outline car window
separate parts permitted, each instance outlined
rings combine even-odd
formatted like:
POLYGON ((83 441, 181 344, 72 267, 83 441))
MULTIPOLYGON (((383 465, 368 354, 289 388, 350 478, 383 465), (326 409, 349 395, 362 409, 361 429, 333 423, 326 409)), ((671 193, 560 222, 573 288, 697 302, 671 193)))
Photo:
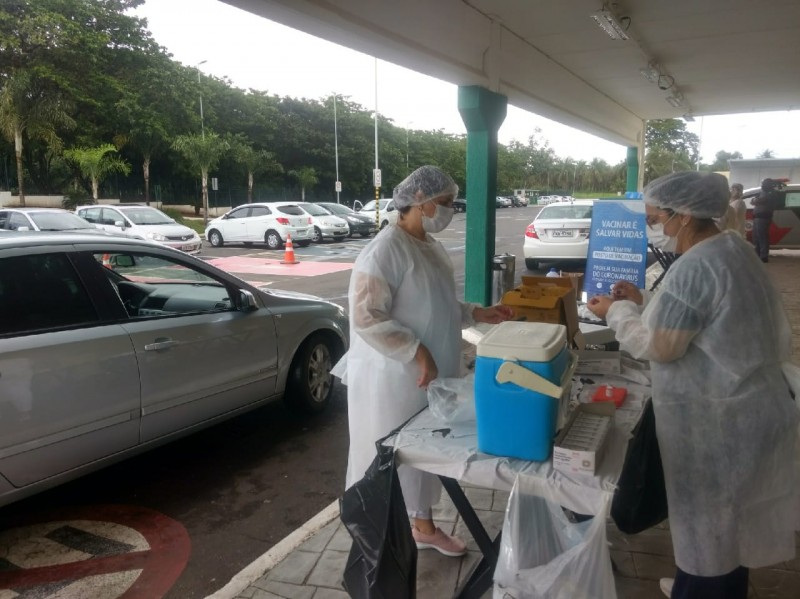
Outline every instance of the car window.
POLYGON ((99 317, 74 267, 64 253, 7 257, 0 260, 0 335, 16 334, 83 325, 97 322, 99 317))
POLYGON ((120 221, 125 222, 125 219, 122 214, 117 211, 113 209, 107 208, 102 208, 100 220, 102 225, 115 225, 116 222, 120 221))
POLYGON ((228 289, 223 282, 190 265, 171 259, 139 252, 129 252, 122 254, 94 254, 96 261, 105 266, 109 279, 114 286, 129 315, 134 318, 167 317, 186 314, 234 310, 235 306, 228 289))
POLYGON ((277 207, 278 211, 284 214, 296 216, 303 216, 306 214, 299 206, 295 205, 285 205, 277 207))
POLYGON ((136 208, 125 208, 124 213, 128 219, 137 225, 157 225, 172 224, 175 222, 170 217, 156 209, 148 207, 138 207, 136 208))
POLYGON ((10 214, 6 211, 0 211, 0 229, 5 229, 8 221, 9 215, 10 214))
POLYGON ((40 230, 47 231, 74 230, 79 229, 96 229, 92 225, 82 218, 74 214, 66 212, 37 212, 29 214, 31 218, 40 230))
POLYGON ((226 218, 230 219, 234 219, 243 218, 247 217, 250 209, 249 207, 241 207, 229 212, 226 218))
POLYGON ((331 212, 325 208, 312 203, 303 203, 298 205, 305 210, 309 214, 313 216, 322 216, 331 215, 331 212))
POLYGON ((98 206, 97 208, 90 208, 79 211, 79 216, 84 219, 91 223, 101 224, 101 210, 98 206))
POLYGON ((16 230, 20 227, 26 227, 30 229, 32 228, 32 226, 28 219, 23 215, 19 213, 12 212, 8 220, 7 228, 11 230, 16 230))
POLYGON ((329 203, 324 205, 324 207, 334 214, 348 214, 353 212, 349 207, 338 204, 331 204, 329 203))
POLYGON ((267 216, 271 214, 270 210, 263 206, 253 206, 251 208, 250 217, 258 217, 267 216))
POLYGON ((592 206, 570 205, 566 206, 549 206, 542 209, 537 218, 540 219, 590 219, 592 215, 592 206))
POLYGON ((800 191, 796 192, 786 192, 785 196, 786 200, 785 207, 800 207, 800 191))

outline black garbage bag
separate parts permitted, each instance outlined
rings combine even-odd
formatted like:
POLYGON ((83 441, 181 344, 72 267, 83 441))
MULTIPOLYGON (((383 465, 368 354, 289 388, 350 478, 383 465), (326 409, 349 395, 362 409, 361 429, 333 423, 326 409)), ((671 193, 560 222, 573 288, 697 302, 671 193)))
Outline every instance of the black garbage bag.
POLYGON ((393 447, 383 447, 379 441, 377 445, 378 453, 362 479, 346 490, 340 501, 340 517, 354 541, 344 571, 344 585, 350 597, 358 599, 413 599, 416 594, 416 577, 417 549, 411 533, 410 525, 395 465, 393 447))
POLYGON ((633 431, 633 436, 628 445, 624 463, 611 506, 611 515, 619 530, 627 534, 636 534, 656 525, 668 517, 668 510, 663 468, 656 433, 655 415, 651 399, 647 400, 640 420, 633 431))

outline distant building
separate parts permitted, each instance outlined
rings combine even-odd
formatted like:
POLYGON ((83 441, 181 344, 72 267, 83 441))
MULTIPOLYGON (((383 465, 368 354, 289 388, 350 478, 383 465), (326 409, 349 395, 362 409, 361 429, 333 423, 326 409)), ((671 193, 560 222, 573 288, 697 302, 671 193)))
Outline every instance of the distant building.
POLYGON ((791 183, 800 183, 800 158, 785 159, 781 158, 773 158, 771 159, 729 159, 730 170, 728 177, 730 183, 741 183, 745 189, 759 187, 764 178, 789 178, 791 183))

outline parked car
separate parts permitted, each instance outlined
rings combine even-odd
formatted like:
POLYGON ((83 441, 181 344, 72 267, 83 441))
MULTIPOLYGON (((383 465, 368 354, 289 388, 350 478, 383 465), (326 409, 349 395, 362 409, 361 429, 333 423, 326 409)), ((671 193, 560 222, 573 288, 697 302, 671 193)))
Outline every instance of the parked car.
POLYGON ((585 260, 587 256, 591 223, 593 200, 577 200, 573 202, 560 202, 545 206, 528 226, 525 232, 523 251, 526 267, 531 270, 538 269, 540 261, 555 260, 585 260))
POLYGON ((349 237, 359 234, 364 238, 377 231, 374 216, 363 214, 356 212, 349 207, 340 203, 326 202, 321 202, 316 205, 321 206, 328 210, 334 215, 344 219, 347 223, 349 227, 349 237))
MULTIPOLYGON (((396 224, 399 212, 395 209, 394 199, 380 199, 378 201, 380 221, 379 227, 381 230, 390 224, 396 224)), ((376 201, 373 200, 362 206, 358 213, 374 216, 376 211, 376 201)))
POLYGON ((465 213, 467 209, 467 203, 465 198, 456 198, 453 202, 454 211, 457 213, 465 213))
POLYGON ((518 195, 513 195, 515 196, 510 196, 512 203, 513 207, 526 207, 529 205, 529 201, 527 197, 518 195))
POLYGON ((52 208, 19 207, 21 208, 0 208, 0 231, 11 231, 15 230, 24 231, 59 231, 106 235, 106 232, 73 213, 62 209, 52 208))
POLYGON ((341 240, 349 235, 349 227, 347 221, 333 214, 325 208, 316 204, 307 202, 285 203, 279 202, 275 204, 279 212, 283 211, 284 206, 291 205, 298 207, 311 218, 312 228, 311 238, 314 243, 320 243, 325 239, 341 240))
POLYGON ((198 253, 203 245, 199 235, 192 229, 179 223, 161 211, 149 206, 138 204, 116 204, 114 205, 101 205, 79 206, 75 211, 78 216, 106 231, 137 239, 149 240, 191 254, 198 253))
POLYGON ((295 204, 286 204, 279 210, 278 203, 253 203, 242 205, 231 210, 219 217, 208 222, 205 231, 205 237, 213 247, 220 247, 227 243, 264 243, 272 250, 282 249, 288 236, 292 237, 293 244, 303 247, 310 245, 313 231, 310 217, 295 204))
POLYGON ((126 238, 54 233, 10 232, 0 237, 0 374, 0 505, 6 504, 280 398, 297 411, 315 413, 327 408, 333 385, 330 368, 347 349, 348 320, 342 307, 318 298, 254 286, 186 254, 148 242, 126 238))
MULTIPOLYGON (((775 211, 769 233, 770 243, 771 248, 780 249, 800 248, 800 184, 790 184, 786 185, 784 192, 785 196, 785 207, 775 211)), ((743 197, 747 206, 746 236, 748 240, 752 240, 752 226, 753 210, 752 201, 762 190, 758 187, 744 190, 743 197)))
MULTIPOLYGON (((370 212, 375 212, 376 208, 375 209, 376 200, 372 200, 368 201, 364 204, 357 200, 354 203, 354 210, 361 213, 370 212)), ((392 200, 391 198, 386 198, 384 199, 377 200, 378 206, 380 211, 383 212, 392 200)))
POLYGON ((508 197, 500 196, 496 196, 496 208, 508 208, 512 207, 512 201, 508 197))

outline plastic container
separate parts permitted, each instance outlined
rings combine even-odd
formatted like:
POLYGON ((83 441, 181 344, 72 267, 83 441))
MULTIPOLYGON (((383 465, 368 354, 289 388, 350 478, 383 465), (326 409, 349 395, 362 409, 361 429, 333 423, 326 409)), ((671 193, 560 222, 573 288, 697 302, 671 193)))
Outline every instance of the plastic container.
POLYGON ((560 277, 561 275, 559 271, 558 271, 553 267, 551 267, 551 268, 545 276, 548 277, 560 277))
POLYGON ((499 371, 507 361, 537 374, 553 385, 560 385, 562 377, 570 361, 566 327, 559 324, 508 321, 498 325, 483 336, 476 346, 475 396, 478 448, 485 453, 542 462, 549 457, 557 425, 559 399, 531 390, 513 382, 498 383, 496 378, 499 371))

